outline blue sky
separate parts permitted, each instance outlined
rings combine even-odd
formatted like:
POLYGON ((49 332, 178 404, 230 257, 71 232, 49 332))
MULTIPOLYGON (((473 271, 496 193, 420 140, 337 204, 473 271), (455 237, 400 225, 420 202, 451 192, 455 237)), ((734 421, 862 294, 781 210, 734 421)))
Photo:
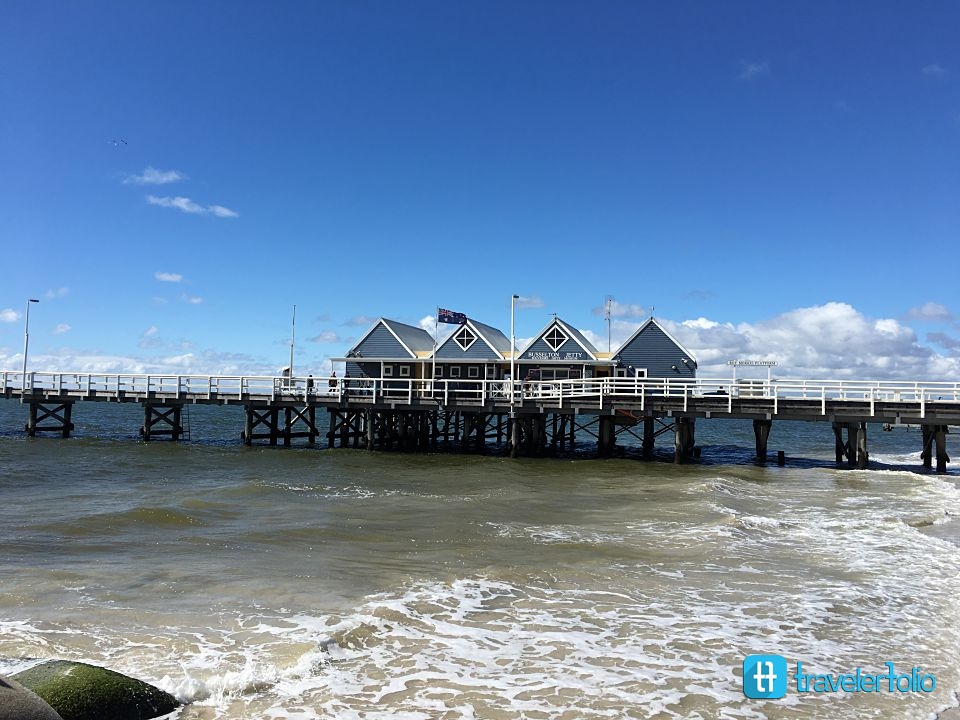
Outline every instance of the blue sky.
POLYGON ((778 360, 780 375, 960 380, 960 292, 957 288, 960 220, 960 7, 956 3, 594 2, 5 2, 0 5, 0 241, 5 262, 0 289, 0 367, 21 367, 25 300, 29 297, 31 369, 271 374, 288 363, 292 305, 297 307, 296 369, 323 374, 379 316, 427 326, 439 305, 509 331, 511 294, 518 292, 517 337, 530 338, 556 313, 606 346, 603 298, 614 296, 614 345, 653 312, 698 358, 703 375, 738 357, 778 360))

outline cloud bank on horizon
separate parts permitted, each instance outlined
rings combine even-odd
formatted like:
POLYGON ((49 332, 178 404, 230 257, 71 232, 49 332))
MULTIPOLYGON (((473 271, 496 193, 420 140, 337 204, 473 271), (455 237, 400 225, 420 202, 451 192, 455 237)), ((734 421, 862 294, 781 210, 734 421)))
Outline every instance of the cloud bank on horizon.
MULTIPOLYGON (((698 378, 728 377, 730 359, 776 360, 775 377, 813 379, 931 381, 960 382, 960 324, 946 307, 932 302, 912 309, 905 321, 889 318, 870 318, 847 303, 829 302, 823 305, 800 308, 754 323, 721 323, 704 317, 680 321, 657 317, 658 321, 698 360, 698 378), (927 339, 943 348, 943 352, 921 343, 915 330, 905 322, 910 319, 935 321, 953 332, 930 332, 927 339)), ((143 331, 139 349, 162 351, 155 355, 123 355, 64 348, 53 354, 30 355, 30 367, 36 371, 68 371, 98 373, 154 373, 220 375, 275 375, 282 360, 252 354, 192 349, 192 343, 162 341, 156 326, 152 325, 143 331)), ((649 315, 650 308, 634 304, 613 304, 610 331, 613 351, 626 340, 649 315)), ((354 338, 344 338, 331 329, 325 329, 302 342, 323 345, 355 341, 375 318, 353 318, 340 324, 357 330, 354 338)), ((298 364, 304 374, 327 375, 335 367, 329 358, 342 356, 349 346, 329 349, 320 360, 302 359, 298 364)), ((0 367, 17 368, 22 361, 22 354, 13 348, 0 348, 0 367)), ((606 332, 579 328, 600 351, 607 350, 606 332)), ((0 322, 18 322, 22 315, 12 309, 0 310, 0 322)), ((434 314, 422 318, 416 323, 432 334, 437 329, 434 314)), ((538 298, 529 300, 527 307, 538 308, 544 304, 538 298)), ((518 349, 531 338, 517 338, 518 349)), ((65 333, 70 326, 62 325, 56 329, 65 333)), ((445 337, 445 326, 439 332, 445 337)))

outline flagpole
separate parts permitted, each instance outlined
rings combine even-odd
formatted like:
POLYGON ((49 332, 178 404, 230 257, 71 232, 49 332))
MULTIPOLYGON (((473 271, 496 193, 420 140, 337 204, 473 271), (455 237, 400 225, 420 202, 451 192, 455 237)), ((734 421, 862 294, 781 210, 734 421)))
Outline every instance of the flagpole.
POLYGON ((435 317, 435 321, 434 340, 432 356, 431 380, 430 384, 431 392, 434 390, 434 386, 436 375, 436 355, 438 334, 439 318, 439 307, 438 305, 435 317))
POLYGON ((294 355, 295 333, 295 322, 296 306, 294 303, 292 311, 291 329, 290 348, 289 379, 291 383, 294 376, 294 355))
POLYGON ((511 354, 510 377, 510 394, 511 416, 513 416, 513 406, 515 403, 515 359, 516 350, 514 317, 515 311, 515 302, 520 296, 516 294, 512 294, 511 301, 511 322, 510 326, 511 338, 511 354))

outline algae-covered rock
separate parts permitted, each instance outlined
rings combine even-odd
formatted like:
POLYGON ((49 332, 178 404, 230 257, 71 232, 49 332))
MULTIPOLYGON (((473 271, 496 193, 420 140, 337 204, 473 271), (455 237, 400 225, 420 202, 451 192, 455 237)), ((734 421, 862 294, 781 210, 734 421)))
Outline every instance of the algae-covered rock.
POLYGON ((0 720, 62 720, 61 716, 48 704, 40 697, 14 680, 0 676, 0 720))
POLYGON ((14 675, 14 679, 38 695, 60 714, 63 720, 146 720, 168 714, 179 706, 179 702, 171 695, 149 684, 113 671, 83 663, 64 661, 50 661, 14 675))

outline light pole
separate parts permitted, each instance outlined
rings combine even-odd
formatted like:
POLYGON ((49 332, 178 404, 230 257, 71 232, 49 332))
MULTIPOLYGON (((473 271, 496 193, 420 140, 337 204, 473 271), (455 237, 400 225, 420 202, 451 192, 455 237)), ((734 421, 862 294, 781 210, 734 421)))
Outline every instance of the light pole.
POLYGON ((612 305, 615 299, 613 296, 607 296, 605 303, 605 317, 608 327, 608 352, 611 352, 611 327, 612 305))
POLYGON ((295 322, 296 304, 293 305, 291 329, 290 350, 289 373, 289 381, 292 386, 294 374, 294 355, 295 333, 295 322))
POLYGON ((25 320, 25 334, 23 360, 22 383, 22 391, 26 390, 27 381, 26 380, 29 337, 29 319, 30 303, 39 303, 39 299, 28 299, 26 303, 25 320))
POLYGON ((511 348, 510 393, 510 406, 514 405, 515 401, 515 328, 514 322, 515 308, 515 301, 519 299, 519 295, 513 293, 511 300, 511 348))

